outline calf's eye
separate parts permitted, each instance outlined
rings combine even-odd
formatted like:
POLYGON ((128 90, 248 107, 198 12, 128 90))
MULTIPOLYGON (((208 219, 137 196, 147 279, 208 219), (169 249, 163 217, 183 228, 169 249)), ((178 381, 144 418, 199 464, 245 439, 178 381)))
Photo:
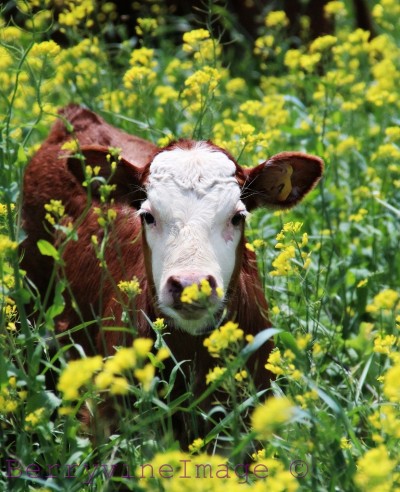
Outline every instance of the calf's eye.
POLYGON ((140 215, 142 219, 147 225, 151 225, 155 224, 155 219, 153 215, 151 213, 147 212, 144 212, 140 214, 140 215))
POLYGON ((246 214, 243 212, 238 212, 232 217, 231 222, 233 226, 239 226, 245 219, 246 214))

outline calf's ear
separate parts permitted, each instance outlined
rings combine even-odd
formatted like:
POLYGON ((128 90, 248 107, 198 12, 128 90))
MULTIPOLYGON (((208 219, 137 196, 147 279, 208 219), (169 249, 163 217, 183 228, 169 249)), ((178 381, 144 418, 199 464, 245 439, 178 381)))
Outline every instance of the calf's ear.
POLYGON ((147 172, 147 166, 143 168, 135 165, 122 157, 118 159, 111 156, 108 148, 97 145, 83 146, 80 150, 81 158, 75 155, 67 158, 67 166, 70 171, 86 190, 88 189, 88 176, 87 167, 92 168, 92 178, 104 178, 102 179, 94 179, 90 184, 90 192, 94 198, 100 198, 100 186, 106 182, 114 187, 109 197, 118 201, 128 203, 139 208, 141 202, 146 199, 146 194, 143 185, 147 172), (111 166, 113 161, 117 163, 115 167, 111 166))
POLYGON ((243 169, 245 176, 245 181, 242 190, 242 200, 245 204, 247 209, 250 211, 258 207, 270 207, 282 209, 290 208, 300 201, 305 195, 315 187, 322 175, 324 165, 322 160, 318 157, 302 153, 294 152, 283 152, 272 157, 268 160, 254 168, 247 169, 243 169))

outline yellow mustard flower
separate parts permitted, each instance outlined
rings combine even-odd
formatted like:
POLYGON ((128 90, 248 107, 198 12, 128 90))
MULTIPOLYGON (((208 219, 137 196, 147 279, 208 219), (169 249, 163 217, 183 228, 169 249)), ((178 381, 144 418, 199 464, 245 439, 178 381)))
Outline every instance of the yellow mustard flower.
POLYGON ((151 350, 153 346, 154 342, 152 339, 148 338, 139 337, 134 340, 133 345, 134 350, 137 357, 140 358, 145 358, 151 350))
POLYGON ((212 383, 216 381, 222 377, 226 371, 226 367, 223 367, 217 366, 210 370, 206 376, 206 383, 207 385, 212 383))
POLYGON ((384 445, 381 445, 366 452, 357 462, 357 471, 355 475, 355 482, 360 489, 372 492, 390 492, 392 488, 394 476, 393 474, 396 463, 395 461, 390 459, 389 456, 388 451, 384 445))
POLYGON ((208 350, 210 354, 214 357, 220 357, 222 352, 227 349, 229 345, 233 344, 243 339, 244 335, 243 330, 239 328, 238 324, 231 321, 228 322, 213 331, 209 337, 204 340, 204 345, 208 350))
POLYGON ((398 304, 400 296, 399 293, 392 289, 384 289, 375 296, 374 297, 372 303, 368 304, 365 310, 370 313, 376 313, 380 311, 390 311, 396 308, 397 303, 398 304))
POLYGON ((57 387, 57 389, 63 393, 63 398, 66 400, 74 400, 79 398, 79 390, 91 381, 94 374, 102 368, 103 365, 102 356, 94 356, 71 361, 68 364, 61 374, 57 387))
POLYGON ((153 323, 153 328, 158 331, 161 331, 165 329, 166 327, 164 318, 157 318, 153 323))
POLYGON ((129 383, 125 377, 117 376, 119 377, 114 377, 110 385, 110 393, 116 395, 124 395, 128 393, 129 391, 129 383))
POLYGON ((270 11, 265 18, 265 23, 266 27, 272 28, 273 27, 285 27, 289 24, 289 20, 284 11, 270 11))
POLYGON ((44 207, 47 213, 46 212, 45 218, 50 224, 54 225, 59 222, 63 218, 65 217, 65 206, 63 205, 61 200, 57 200, 51 199, 49 203, 45 204, 44 207))
POLYGON ((255 409, 251 417, 252 428, 257 434, 260 439, 269 439, 274 431, 280 426, 288 422, 293 415, 294 407, 293 403, 287 397, 271 397, 264 403, 255 409))
POLYGON ((389 368, 384 377, 384 392, 389 401, 396 403, 400 403, 400 362, 389 368))
POLYGON ((201 449, 205 444, 204 439, 200 438, 196 438, 189 446, 189 451, 192 453, 196 453, 200 451, 201 449))
POLYGON ((397 344, 398 344, 398 338, 394 335, 387 335, 383 337, 379 334, 376 339, 375 337, 373 351, 377 353, 388 355, 390 354, 393 347, 397 344))
POLYGON ((11 240, 8 236, 0 234, 0 258, 5 255, 12 251, 17 249, 18 245, 16 242, 11 240))
POLYGON ((122 280, 118 283, 118 287, 122 292, 126 293, 129 297, 133 297, 141 293, 143 291, 140 287, 140 283, 137 277, 135 275, 132 280, 128 281, 122 281, 122 280))
POLYGON ((40 424, 44 417, 45 412, 45 408, 41 407, 30 413, 25 417, 25 430, 31 430, 38 426, 40 424))
POLYGON ((154 378, 155 374, 155 368, 152 364, 148 363, 143 368, 139 368, 135 369, 134 374, 134 375, 138 380, 141 384, 144 390, 145 391, 149 391, 151 387, 151 384, 154 378))
POLYGON ((147 18, 140 18, 140 16, 137 20, 137 25, 135 28, 136 33, 138 36, 142 36, 146 34, 154 33, 157 29, 158 25, 157 19, 153 18, 145 17, 147 18))
POLYGON ((39 57, 48 56, 53 58, 59 54, 61 50, 60 46, 56 43, 51 40, 49 41, 45 41, 38 43, 34 43, 30 51, 30 55, 39 57))

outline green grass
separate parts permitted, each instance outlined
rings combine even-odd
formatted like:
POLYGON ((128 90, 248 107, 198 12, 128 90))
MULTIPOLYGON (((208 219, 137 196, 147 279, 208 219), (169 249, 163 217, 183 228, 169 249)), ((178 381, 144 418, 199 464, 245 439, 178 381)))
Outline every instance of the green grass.
MULTIPOLYGON (((114 490, 123 485, 129 490, 242 490, 389 491, 400 490, 400 367, 399 344, 400 312, 400 126, 400 55, 399 8, 395 1, 370 2, 378 33, 372 40, 365 31, 356 30, 348 2, 330 2, 330 10, 335 17, 335 37, 323 37, 313 43, 288 38, 283 17, 269 16, 255 47, 244 44, 240 61, 231 48, 204 34, 197 41, 193 32, 176 46, 170 40, 193 28, 187 19, 171 19, 162 10, 140 25, 143 34, 127 39, 120 24, 92 11, 92 1, 79 2, 85 12, 70 4, 72 14, 53 22, 51 9, 29 8, 34 2, 20 2, 19 27, 0 19, 0 491, 46 490, 114 490), (137 363, 101 386, 97 377, 120 359, 84 359, 76 366, 67 360, 75 332, 86 327, 73 327, 69 343, 53 353, 49 348, 54 337, 54 319, 64 308, 62 293, 68 282, 61 282, 52 305, 46 308, 19 266, 18 244, 25 238, 19 213, 23 170, 55 120, 58 108, 72 102, 83 103, 117 126, 161 145, 178 136, 210 139, 231 152, 241 165, 253 166, 279 151, 296 150, 321 156, 325 162, 324 179, 302 204, 286 213, 258 209, 248 221, 246 235, 257 256, 275 330, 261 333, 261 338, 274 337, 276 348, 267 364, 278 375, 266 394, 256 394, 249 379, 235 380, 249 348, 245 340, 230 345, 219 362, 226 372, 207 387, 216 404, 209 416, 211 423, 202 451, 183 452, 173 438, 170 416, 179 409, 192 416, 193 432, 196 436, 200 400, 194 401, 188 392, 175 401, 169 397, 175 378, 163 372, 163 360, 147 357, 146 343, 133 349, 137 363), (114 384, 127 385, 132 400, 122 395, 115 403, 120 429, 109 438, 90 439, 77 414, 87 400, 96 413, 114 384), (286 275, 274 275, 278 255, 293 245, 295 253, 286 275), (51 372, 72 390, 79 374, 83 379, 76 396, 50 387, 47 377, 51 372), (214 478, 179 478, 187 473, 194 477, 205 463, 212 463, 214 478), (43 44, 59 26, 63 30, 66 45, 43 44), (153 464, 156 478, 141 478, 143 464, 153 464), (249 471, 245 466, 257 450, 259 469, 249 471), (109 33, 115 28, 125 41, 110 41, 109 33), (37 323, 28 316, 33 307, 39 315, 37 323), (59 463, 50 479, 47 466, 59 463), (91 21, 98 26, 98 35, 91 34, 91 21), (16 471, 11 479, 7 463, 16 471), (275 236, 285 228, 284 239, 275 236)), ((59 259, 60 252, 43 243, 41 252, 59 259)), ((163 345, 161 334, 157 335, 157 352, 163 345)), ((127 328, 134 329, 134 321, 127 319, 127 328)), ((230 23, 232 37, 240 35, 230 23)))

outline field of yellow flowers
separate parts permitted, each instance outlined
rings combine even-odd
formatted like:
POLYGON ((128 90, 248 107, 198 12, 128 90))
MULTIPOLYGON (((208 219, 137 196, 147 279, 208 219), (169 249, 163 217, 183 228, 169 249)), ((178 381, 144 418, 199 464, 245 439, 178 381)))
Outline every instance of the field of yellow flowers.
MULTIPOLYGON (((303 39, 289 38, 286 13, 266 7, 264 24, 253 46, 241 40, 242 57, 232 56, 232 47, 211 36, 212 11, 208 27, 167 16, 162 1, 135 2, 139 15, 133 38, 120 29, 115 4, 91 0, 57 2, 57 17, 51 0, 20 0, 0 5, 0 491, 97 491, 116 490, 217 491, 227 487, 232 491, 350 491, 387 492, 400 490, 400 24, 400 6, 396 0, 373 0, 369 2, 377 36, 355 27, 350 1, 330 1, 324 10, 335 26, 333 33, 311 40, 307 38, 308 18, 301 18, 303 39), (252 166, 283 150, 304 151, 321 156, 327 164, 323 180, 302 205, 290 212, 258 211, 247 221, 248 248, 255 250, 270 306, 275 349, 265 356, 265 367, 277 377, 266 394, 256 394, 245 366, 240 366, 250 342, 232 321, 216 328, 206 343, 220 364, 207 375, 208 393, 216 403, 207 417, 212 425, 208 435, 196 435, 199 402, 184 394, 179 402, 168 399, 174 380, 162 378, 163 361, 170 356, 162 342, 164 320, 149 320, 158 337, 151 355, 153 340, 141 339, 105 360, 98 356, 69 361, 65 347, 54 354, 48 350, 54 336, 54 318, 62 312, 65 283, 61 282, 52 305, 44 310, 33 285, 27 283, 19 266, 18 245, 24 238, 19 211, 24 168, 57 117, 57 109, 71 102, 84 104, 118 127, 162 145, 177 137, 208 139, 229 150, 242 165, 252 166), (91 440, 77 417, 86 401, 94 412, 109 395, 118 399, 119 434, 91 440), (171 432, 169 417, 178 407, 193 415, 195 438, 188 451, 180 449, 171 432), (33 306, 37 314, 35 324, 27 317, 33 306), (53 32, 61 33, 61 45, 52 40, 53 32), (12 5, 17 24, 8 14, 12 5), (57 380, 50 386, 49 374, 57 380)), ((63 204, 52 202, 47 205, 47 226, 57 228, 64 212, 63 204)), ((140 288, 135 279, 118 286, 133 299, 140 288)), ((43 253, 59 259, 59 252, 44 244, 43 253)), ((206 284, 198 291, 186 295, 208 296, 206 284)))

